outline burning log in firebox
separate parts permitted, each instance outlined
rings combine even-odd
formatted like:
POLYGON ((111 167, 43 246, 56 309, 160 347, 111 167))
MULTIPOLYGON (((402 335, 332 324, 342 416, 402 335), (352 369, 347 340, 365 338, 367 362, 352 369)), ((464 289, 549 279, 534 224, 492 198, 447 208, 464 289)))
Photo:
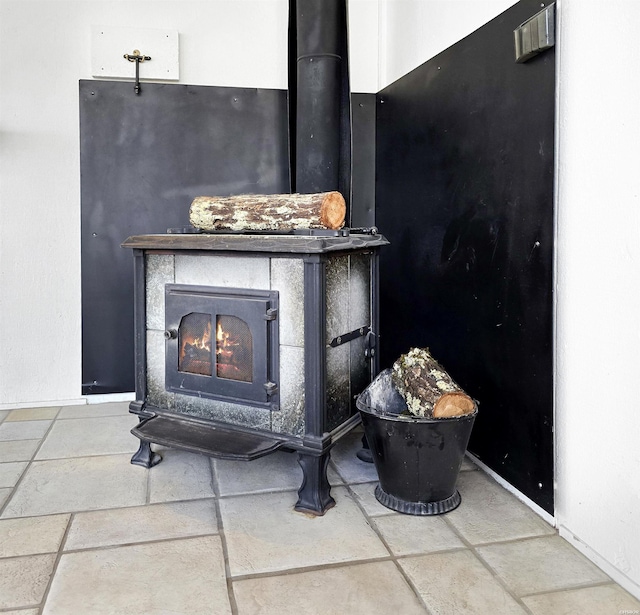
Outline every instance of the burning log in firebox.
POLYGON ((199 196, 194 199, 190 208, 190 222, 193 226, 206 232, 225 230, 240 231, 287 231, 297 229, 321 229, 338 230, 344 225, 346 210, 345 199, 339 191, 310 194, 242 195, 224 197, 212 196, 199 196))
POLYGON ((431 418, 442 418, 465 415, 473 412, 475 407, 474 401, 455 383, 451 377, 437 361, 433 358, 428 349, 412 348, 408 353, 403 355, 396 360, 392 369, 392 382, 407 404, 408 410, 413 415, 431 418))

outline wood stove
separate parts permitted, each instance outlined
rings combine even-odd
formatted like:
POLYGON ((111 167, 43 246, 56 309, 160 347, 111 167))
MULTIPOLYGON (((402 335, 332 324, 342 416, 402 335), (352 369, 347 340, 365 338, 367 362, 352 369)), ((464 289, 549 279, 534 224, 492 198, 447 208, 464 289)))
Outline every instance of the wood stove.
POLYGON ((304 474, 295 509, 321 515, 334 504, 326 474, 331 446, 360 422, 354 399, 377 373, 378 289, 378 249, 389 242, 372 228, 358 233, 344 229, 339 231, 311 231, 282 234, 224 234, 175 233, 129 237, 122 245, 134 251, 135 291, 136 397, 129 410, 141 419, 132 431, 141 441, 131 463, 151 467, 162 459, 151 448, 151 442, 221 458, 253 460, 279 449, 296 451, 304 474))

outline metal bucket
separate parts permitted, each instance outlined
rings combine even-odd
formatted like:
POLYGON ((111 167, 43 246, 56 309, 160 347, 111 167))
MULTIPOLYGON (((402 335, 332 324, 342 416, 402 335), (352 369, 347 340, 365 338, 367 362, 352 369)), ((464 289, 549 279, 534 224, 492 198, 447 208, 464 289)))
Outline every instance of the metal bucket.
POLYGON ((477 406, 471 414, 458 417, 435 419, 385 413, 385 408, 370 406, 371 398, 366 390, 356 400, 379 479, 375 492, 376 499, 386 507, 402 513, 417 515, 434 515, 448 512, 460 505, 461 497, 455 486, 477 413, 477 406))

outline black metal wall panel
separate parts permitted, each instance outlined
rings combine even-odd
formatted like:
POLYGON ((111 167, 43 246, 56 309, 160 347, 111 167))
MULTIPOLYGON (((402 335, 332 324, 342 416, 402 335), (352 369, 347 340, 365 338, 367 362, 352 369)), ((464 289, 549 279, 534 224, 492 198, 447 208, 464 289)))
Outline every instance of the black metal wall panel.
POLYGON ((164 232, 169 228, 187 226, 190 203, 195 196, 249 193, 289 193, 287 91, 273 90, 175 85, 143 84, 141 95, 134 95, 133 84, 101 81, 80 81, 80 100, 82 248, 83 394, 134 391, 133 324, 133 265, 131 251, 120 248, 120 243, 130 235, 164 232))
POLYGON ((554 109, 555 77, 554 50, 548 51, 521 65, 514 62, 513 29, 541 9, 538 0, 523 0, 485 26, 386 88, 378 95, 376 157, 376 223, 392 244, 380 252, 382 368, 413 346, 427 346, 455 378, 481 405, 469 448, 481 460, 548 512, 553 513, 553 357, 552 353, 554 109))
POLYGON ((352 192, 349 225, 353 227, 369 227, 375 225, 375 170, 376 108, 376 95, 369 93, 355 93, 351 95, 352 161, 352 176, 351 180, 352 192))

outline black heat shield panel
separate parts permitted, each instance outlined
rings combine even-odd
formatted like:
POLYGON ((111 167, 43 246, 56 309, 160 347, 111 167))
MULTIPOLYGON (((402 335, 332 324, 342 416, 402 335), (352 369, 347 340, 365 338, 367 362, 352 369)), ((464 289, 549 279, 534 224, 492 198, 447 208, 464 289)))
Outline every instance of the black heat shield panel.
POLYGON ((380 253, 382 367, 389 367, 395 358, 413 346, 429 347, 433 354, 480 405, 468 450, 548 512, 553 513, 553 418, 552 287, 554 245, 553 204, 555 63, 552 49, 521 65, 514 62, 513 29, 541 9, 539 0, 523 0, 489 23, 383 90, 378 96, 376 157, 376 223, 392 244, 380 253))
POLYGON ((194 197, 202 195, 227 195, 245 193, 289 193, 287 91, 273 90, 177 85, 143 84, 140 96, 134 93, 133 84, 102 81, 80 81, 80 95, 82 266, 83 394, 134 391, 133 310, 133 261, 131 251, 119 247, 128 236, 149 233, 165 233, 167 228, 188 226, 189 207, 194 197))
POLYGON ((352 93, 351 98, 351 124, 352 136, 351 159, 351 187, 352 191, 349 226, 354 227, 370 227, 375 225, 375 181, 376 95, 369 93, 352 93))

